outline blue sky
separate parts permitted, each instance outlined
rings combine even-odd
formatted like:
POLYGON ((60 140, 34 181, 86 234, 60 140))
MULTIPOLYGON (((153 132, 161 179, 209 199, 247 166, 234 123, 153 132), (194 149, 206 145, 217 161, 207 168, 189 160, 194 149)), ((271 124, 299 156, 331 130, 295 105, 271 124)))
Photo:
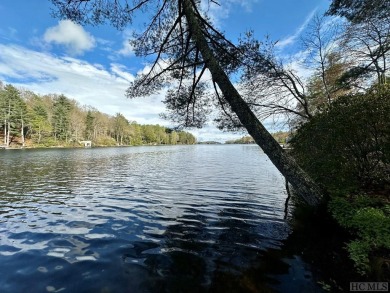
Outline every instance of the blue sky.
MULTIPOLYGON (((159 119, 159 113, 164 111, 161 95, 131 100, 126 99, 124 95, 128 84, 138 72, 146 66, 145 60, 139 58, 134 55, 127 41, 134 27, 129 27, 123 31, 118 31, 109 26, 81 27, 69 21, 60 21, 51 16, 52 3, 48 0, 0 0, 0 80, 4 83, 11 83, 19 87, 42 94, 55 93, 62 93, 84 105, 92 106, 103 112, 113 115, 119 111, 129 119, 144 124, 157 124, 171 126, 171 122, 159 119)), ((254 30, 256 38, 261 39, 267 34, 274 40, 278 40, 281 54, 294 54, 300 51, 299 37, 314 13, 323 13, 330 4, 330 0, 221 0, 221 6, 213 6, 210 11, 212 18, 220 29, 233 41, 247 30, 254 30)), ((191 131, 201 140, 217 140, 222 141, 243 135, 221 133, 211 124, 203 129, 191 131)), ((272 131, 272 125, 267 123, 268 128, 272 131)))

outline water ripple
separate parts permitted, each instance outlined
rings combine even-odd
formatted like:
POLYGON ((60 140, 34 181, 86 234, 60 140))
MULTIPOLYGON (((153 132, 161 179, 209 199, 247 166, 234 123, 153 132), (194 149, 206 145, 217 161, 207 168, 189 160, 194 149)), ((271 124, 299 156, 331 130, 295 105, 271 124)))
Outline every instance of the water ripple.
POLYGON ((0 192, 0 292, 135 292, 145 292, 178 291, 190 288, 195 292, 207 290, 218 272, 227 272, 238 274, 255 263, 262 252, 271 248, 277 248, 290 231, 283 219, 285 194, 283 178, 257 146, 188 146, 184 147, 148 147, 66 150, 35 150, 1 152, 0 192))

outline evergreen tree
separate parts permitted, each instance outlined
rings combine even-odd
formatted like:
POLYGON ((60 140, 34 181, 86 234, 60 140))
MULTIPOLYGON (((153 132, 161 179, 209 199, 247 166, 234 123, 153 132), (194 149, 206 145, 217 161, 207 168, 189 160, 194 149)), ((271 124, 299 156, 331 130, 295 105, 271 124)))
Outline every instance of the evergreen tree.
POLYGON ((129 125, 129 121, 120 113, 117 113, 114 119, 114 133, 117 144, 122 145, 124 144, 124 141, 126 133, 128 130, 129 125))
POLYGON ((0 97, 2 100, 1 104, 3 111, 1 111, 2 115, 2 119, 4 124, 4 145, 9 146, 13 137, 19 134, 21 135, 22 143, 24 147, 24 126, 27 112, 27 108, 25 102, 21 99, 19 91, 15 87, 11 85, 6 85, 0 97))
POLYGON ((22 147, 26 146, 25 145, 25 136, 28 129, 29 119, 28 121, 29 116, 27 110, 27 106, 24 100, 19 95, 17 100, 16 103, 16 112, 17 117, 16 118, 17 124, 16 124, 18 129, 19 127, 20 131, 20 136, 22 140, 22 147))
POLYGON ((87 140, 92 140, 94 132, 94 122, 95 118, 90 110, 88 110, 85 120, 85 133, 84 135, 87 140))
POLYGON ((350 21, 354 23, 359 23, 374 18, 379 19, 388 18, 390 15, 390 2, 387 0, 333 0, 327 13, 327 14, 332 15, 336 15, 341 16, 346 18, 350 21))
POLYGON ((55 140, 62 140, 67 142, 69 134, 70 127, 69 126, 70 118, 71 104, 68 98, 67 99, 64 95, 60 95, 54 99, 52 123, 53 127, 53 133, 55 140))
POLYGON ((39 104, 35 105, 32 111, 31 120, 31 126, 33 134, 37 136, 35 139, 38 144, 40 144, 44 135, 46 135, 51 132, 51 126, 49 121, 48 120, 48 115, 47 111, 43 105, 42 104, 39 104))

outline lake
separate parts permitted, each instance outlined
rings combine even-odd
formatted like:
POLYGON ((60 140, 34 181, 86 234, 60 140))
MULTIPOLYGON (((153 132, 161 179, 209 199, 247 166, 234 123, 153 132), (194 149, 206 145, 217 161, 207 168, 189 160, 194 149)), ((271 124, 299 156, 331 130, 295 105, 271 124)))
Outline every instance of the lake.
POLYGON ((279 271, 274 261, 266 261, 268 253, 280 250, 291 229, 284 217, 284 207, 286 196, 284 179, 257 145, 195 145, 191 146, 165 146, 81 149, 0 150, 0 292, 223 292, 266 292, 283 291, 286 287, 291 292, 300 292, 303 285, 316 288, 309 269, 298 257, 278 260, 284 267, 279 271))

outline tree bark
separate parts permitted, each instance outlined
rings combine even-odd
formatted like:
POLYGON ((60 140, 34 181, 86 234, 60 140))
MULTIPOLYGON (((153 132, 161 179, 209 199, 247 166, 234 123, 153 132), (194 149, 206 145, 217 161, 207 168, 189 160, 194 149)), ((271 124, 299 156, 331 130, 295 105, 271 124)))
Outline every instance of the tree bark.
POLYGON ((8 121, 7 124, 8 129, 7 132, 6 146, 9 147, 10 145, 10 131, 11 127, 10 125, 10 121, 8 121))
POLYGON ((194 12, 193 2, 190 0, 183 0, 183 8, 184 14, 187 20, 189 29, 198 48, 201 53, 212 76, 213 81, 218 85, 228 103, 248 132, 262 149, 272 162, 291 184, 303 200, 309 205, 317 207, 323 198, 323 194, 321 190, 317 185, 300 167, 292 157, 285 152, 272 136, 265 128, 257 118, 235 88, 224 71, 219 64, 208 44, 204 36, 199 22, 194 12))
POLYGON ((6 145, 8 147, 9 147, 10 141, 10 125, 11 109, 11 103, 9 99, 8 104, 8 116, 7 123, 5 127, 7 128, 6 145))
POLYGON ((41 128, 39 125, 38 130, 38 144, 40 144, 41 138, 41 128))
POLYGON ((7 121, 5 118, 4 123, 4 144, 6 147, 7 143, 7 121))
POLYGON ((24 127, 24 121, 22 117, 21 120, 21 133, 22 143, 22 147, 25 147, 25 142, 24 127))

